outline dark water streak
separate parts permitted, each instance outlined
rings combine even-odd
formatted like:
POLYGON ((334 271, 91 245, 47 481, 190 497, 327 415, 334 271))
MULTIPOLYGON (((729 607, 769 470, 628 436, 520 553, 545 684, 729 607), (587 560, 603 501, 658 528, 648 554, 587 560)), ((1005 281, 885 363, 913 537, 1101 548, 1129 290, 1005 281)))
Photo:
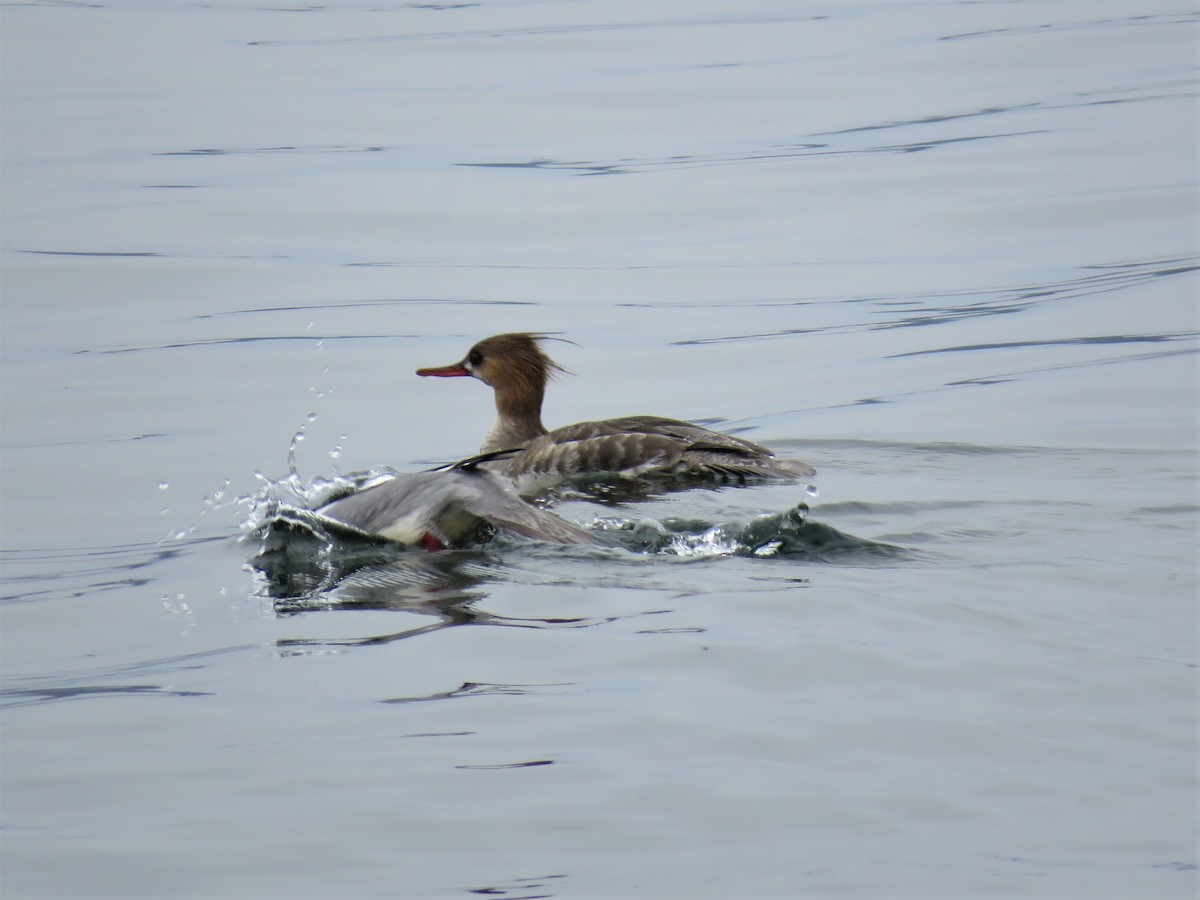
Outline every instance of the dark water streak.
POLYGON ((0 708, 4 709, 35 705, 66 700, 93 698, 117 695, 124 696, 145 696, 189 697, 214 696, 212 692, 175 690, 155 685, 106 685, 104 686, 73 686, 33 689, 0 690, 0 708))
POLYGON ((551 25, 436 32, 290 40, 264 40, 248 42, 248 46, 270 47, 291 46, 335 46, 418 41, 452 40, 501 39, 567 35, 582 33, 625 32, 646 30, 703 27, 725 28, 738 25, 780 24, 807 21, 820 21, 830 17, 823 15, 793 15, 771 16, 762 15, 751 18, 718 16, 706 19, 679 19, 648 22, 602 22, 582 24, 551 25))
MULTIPOLYGON (((1200 269, 1200 256, 1154 260, 1094 264, 1082 267, 1081 274, 1074 278, 1011 287, 954 289, 921 294, 873 295, 822 300, 800 299, 738 302, 738 306, 804 307, 820 304, 833 304, 841 308, 848 304, 864 306, 868 311, 856 321, 843 320, 832 324, 754 332, 710 338, 676 340, 675 345, 692 345, 743 341, 799 334, 850 334, 860 331, 876 331, 941 325, 966 319, 1019 313, 1051 303, 1141 287, 1156 280, 1190 274, 1200 269), (883 321, 873 317, 876 313, 887 316, 883 321)), ((1197 332, 1183 332, 1166 336, 1171 339, 1194 336, 1197 332)), ((705 303, 705 307, 732 305, 724 303, 705 303)), ((1092 337, 1080 337, 1083 342, 1097 341, 1092 337)), ((1141 336, 1124 336, 1136 340, 1141 336)), ((691 304, 676 304, 685 308, 691 304)))
POLYGON ((968 142, 1049 134, 1055 129, 1023 129, 983 134, 953 135, 894 143, 855 145, 846 143, 838 144, 812 138, 848 137, 877 132, 937 126, 977 119, 989 119, 1015 114, 1054 112, 1098 106, 1194 98, 1198 94, 1194 81, 1155 82, 1082 92, 1060 99, 991 106, 959 112, 945 113, 909 119, 863 124, 806 135, 807 140, 752 149, 711 154, 674 154, 662 157, 626 158, 611 160, 556 160, 547 158, 519 161, 476 161, 455 163, 464 166, 490 168, 516 168, 571 172, 583 175, 630 174, 654 170, 779 161, 830 156, 911 153, 968 142), (1098 94, 1134 94, 1130 96, 1095 98, 1098 94))
POLYGON ((0 597, 0 602, 5 604, 58 599, 78 599, 109 591, 115 591, 152 584, 156 577, 144 571, 200 550, 206 545, 229 540, 226 535, 206 535, 155 543, 71 548, 43 548, 15 551, 0 551, 0 558, 4 571, 4 582, 14 588, 0 597))
POLYGON ((1197 21, 1200 15, 1194 12, 1169 14, 1149 14, 1106 19, 1088 20, 1076 22, 1059 22, 1020 26, 1012 26, 946 35, 938 39, 946 41, 1029 34, 1043 34, 1064 31, 1187 24, 1197 21))

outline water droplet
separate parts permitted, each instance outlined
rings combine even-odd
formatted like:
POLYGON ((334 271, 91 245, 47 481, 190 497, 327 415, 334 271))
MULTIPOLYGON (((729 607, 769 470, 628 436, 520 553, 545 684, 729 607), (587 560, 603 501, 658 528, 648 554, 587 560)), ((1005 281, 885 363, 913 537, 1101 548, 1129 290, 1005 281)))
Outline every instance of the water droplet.
POLYGON ((329 456, 334 459, 339 459, 342 454, 342 450, 341 446, 336 446, 329 451, 329 456))
POLYGON ((311 422, 315 421, 317 417, 317 413, 310 411, 306 417, 307 421, 311 423, 311 422))
POLYGON ((815 484, 809 484, 806 489, 807 496, 816 498, 819 494, 819 490, 815 484))
POLYGON ((794 508, 785 513, 781 520, 783 524, 793 526, 804 526, 809 509, 807 503, 800 503, 794 508))
POLYGON ((166 491, 169 487, 169 483, 165 481, 160 481, 158 484, 158 489, 161 491, 166 491))

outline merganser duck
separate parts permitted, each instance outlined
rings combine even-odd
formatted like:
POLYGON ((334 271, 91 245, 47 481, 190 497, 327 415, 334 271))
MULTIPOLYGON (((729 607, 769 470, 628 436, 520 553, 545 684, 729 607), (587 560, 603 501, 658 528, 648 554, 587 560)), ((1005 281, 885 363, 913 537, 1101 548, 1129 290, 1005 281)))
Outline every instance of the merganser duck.
POLYGON ((492 468, 513 479, 522 493, 530 494, 558 481, 583 477, 657 475, 702 477, 717 480, 760 478, 793 480, 813 476, 816 470, 802 461, 778 459, 770 450, 754 443, 679 420, 650 416, 636 416, 578 423, 548 431, 542 423, 541 411, 546 383, 564 369, 544 352, 539 343, 549 336, 533 333, 508 333, 487 338, 475 344, 460 362, 447 366, 417 369, 418 376, 452 377, 473 376, 493 388, 498 416, 484 439, 480 453, 511 449, 521 450, 492 468))
POLYGON ((315 515, 359 533, 434 550, 463 545, 479 534, 482 523, 530 537, 561 544, 595 543, 594 535, 550 512, 531 505, 518 495, 509 481, 479 466, 505 455, 492 453, 474 457, 437 470, 396 475, 381 483, 371 485, 319 507, 315 515))

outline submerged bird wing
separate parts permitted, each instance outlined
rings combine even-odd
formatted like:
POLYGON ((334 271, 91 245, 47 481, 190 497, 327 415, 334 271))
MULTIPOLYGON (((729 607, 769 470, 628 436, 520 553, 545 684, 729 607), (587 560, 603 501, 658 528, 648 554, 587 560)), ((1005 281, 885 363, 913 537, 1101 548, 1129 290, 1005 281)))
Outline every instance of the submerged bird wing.
POLYGON ((528 537, 564 544, 594 543, 595 539, 591 533, 547 511, 532 506, 522 499, 508 483, 497 475, 473 468, 397 475, 390 480, 334 501, 318 509, 317 514, 358 531, 408 544, 420 543, 425 535, 431 535, 444 543, 451 543, 471 533, 481 520, 528 537))
POLYGON ((597 542, 593 534, 553 513, 534 506, 522 499, 509 481, 488 471, 473 469, 456 474, 456 498, 462 509, 489 522, 495 526, 528 537, 561 544, 587 544, 597 542))
POLYGON ((432 517, 418 515, 421 509, 420 496, 428 491, 428 483, 414 476, 402 474, 337 499, 318 508, 316 514, 369 535, 388 536, 402 520, 414 534, 411 538, 396 536, 392 538, 406 543, 417 539, 434 524, 432 517))

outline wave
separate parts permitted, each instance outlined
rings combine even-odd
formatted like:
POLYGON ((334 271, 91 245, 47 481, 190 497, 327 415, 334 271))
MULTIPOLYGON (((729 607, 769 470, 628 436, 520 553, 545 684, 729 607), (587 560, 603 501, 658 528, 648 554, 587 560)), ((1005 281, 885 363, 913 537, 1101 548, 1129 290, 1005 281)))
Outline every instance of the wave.
MULTIPOLYGON (((259 580, 259 592, 272 600, 278 612, 291 613, 317 608, 409 609, 434 603, 459 623, 474 614, 450 608, 481 597, 480 585, 497 576, 503 554, 529 552, 530 541, 484 529, 476 546, 432 553, 338 529, 335 524, 314 514, 311 510, 341 495, 391 476, 393 470, 376 470, 356 475, 322 479, 306 486, 293 473, 280 481, 269 481, 254 502, 245 527, 245 540, 256 544, 250 566, 259 580)), ((757 516, 747 521, 716 522, 699 518, 596 515, 582 525, 600 538, 595 547, 539 547, 533 552, 570 556, 608 566, 633 558, 658 557, 690 560, 729 557, 787 560, 810 563, 869 564, 900 560, 911 552, 900 546, 857 537, 810 518, 808 504, 802 503, 784 511, 757 516)))
POLYGON ((809 507, 803 503, 781 513, 761 515, 748 522, 713 523, 700 519, 666 518, 660 521, 652 518, 597 518, 591 525, 592 529, 615 537, 619 546, 636 553, 689 558, 729 556, 790 559, 823 562, 861 563, 896 559, 907 554, 905 549, 896 545, 860 538, 809 518, 809 507))

